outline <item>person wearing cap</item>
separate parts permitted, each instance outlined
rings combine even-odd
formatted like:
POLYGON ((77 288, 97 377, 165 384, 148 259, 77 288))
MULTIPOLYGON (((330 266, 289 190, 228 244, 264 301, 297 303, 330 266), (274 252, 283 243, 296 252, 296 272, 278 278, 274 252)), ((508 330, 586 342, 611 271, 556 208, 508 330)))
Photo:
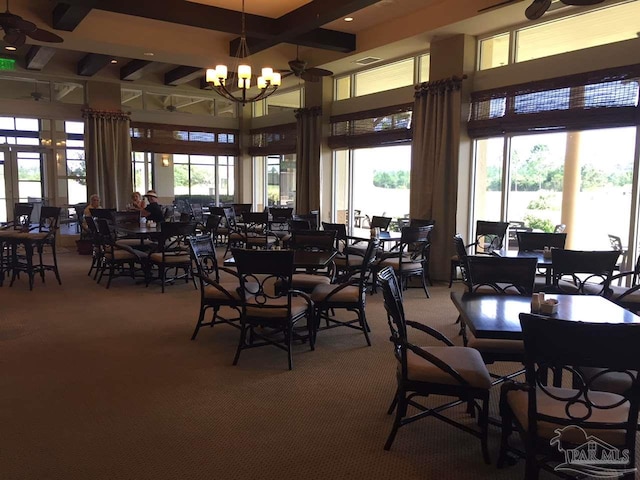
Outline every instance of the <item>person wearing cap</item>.
POLYGON ((141 212, 142 216, 144 216, 149 220, 158 223, 164 222, 164 217, 161 206, 158 202, 158 196, 154 190, 150 190, 143 196, 146 197, 149 203, 141 212))

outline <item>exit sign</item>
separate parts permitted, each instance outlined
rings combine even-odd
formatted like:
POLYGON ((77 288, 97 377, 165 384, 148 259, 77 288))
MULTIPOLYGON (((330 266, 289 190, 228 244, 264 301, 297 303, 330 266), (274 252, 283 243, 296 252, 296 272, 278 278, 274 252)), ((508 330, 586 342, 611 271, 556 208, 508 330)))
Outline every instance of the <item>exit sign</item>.
POLYGON ((4 58, 0 58, 0 70, 15 70, 15 68, 16 60, 14 59, 4 58))

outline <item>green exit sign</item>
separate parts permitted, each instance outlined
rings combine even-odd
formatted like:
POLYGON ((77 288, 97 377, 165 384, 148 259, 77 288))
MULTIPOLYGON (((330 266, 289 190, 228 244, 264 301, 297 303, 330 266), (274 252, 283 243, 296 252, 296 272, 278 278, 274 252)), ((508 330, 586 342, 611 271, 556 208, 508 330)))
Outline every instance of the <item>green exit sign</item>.
POLYGON ((4 58, 0 58, 0 70, 15 70, 15 68, 16 60, 14 59, 4 58))

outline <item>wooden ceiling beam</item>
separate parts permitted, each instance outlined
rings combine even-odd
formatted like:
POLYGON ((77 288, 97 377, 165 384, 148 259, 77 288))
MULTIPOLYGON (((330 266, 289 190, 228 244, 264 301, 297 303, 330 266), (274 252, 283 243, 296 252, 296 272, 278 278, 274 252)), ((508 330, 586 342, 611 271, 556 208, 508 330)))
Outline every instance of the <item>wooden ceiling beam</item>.
MULTIPOLYGON (((96 9, 185 25, 239 35, 241 27, 241 12, 182 0, 89 0, 96 9)), ((245 14, 247 34, 260 38, 269 38, 277 33, 276 19, 257 15, 245 14)), ((88 0, 65 0, 65 2, 74 5, 86 5, 88 0)))
POLYGON ((56 49, 49 47, 39 46, 35 45, 31 46, 25 57, 25 65, 26 69, 31 70, 42 70, 55 54, 56 53, 56 49))
POLYGON ((202 76, 204 69, 200 67, 180 66, 164 74, 164 81, 165 85, 174 86, 186 83, 197 78, 202 76))
MULTIPOLYGON (((347 52, 355 50, 355 35, 345 34, 328 30, 324 32, 315 32, 321 26, 348 15, 378 2, 380 0, 314 0, 280 17, 276 21, 278 33, 272 37, 248 46, 251 53, 256 53, 281 43, 292 43, 319 48, 325 48, 317 40, 324 37, 329 40, 327 47, 331 45, 335 48, 326 48, 334 51, 347 52), (312 46, 297 40, 299 36, 304 41, 306 34, 315 39, 312 46)), ((240 39, 234 39, 230 46, 230 51, 234 52, 233 47, 240 39)))
POLYGON ((113 57, 106 55, 91 53, 89 53, 82 58, 78 63, 77 68, 77 74, 81 76, 93 76, 99 71, 110 63, 113 57))
POLYGON ((154 62, 145 60, 135 59, 130 61, 125 65, 120 68, 120 79, 124 81, 132 81, 140 79, 144 75, 146 68, 154 62))
POLYGON ((87 5, 74 4, 74 5, 64 2, 60 2, 54 7, 52 17, 52 25, 54 29, 69 31, 73 31, 90 12, 93 8, 94 1, 90 1, 85 4, 87 5))

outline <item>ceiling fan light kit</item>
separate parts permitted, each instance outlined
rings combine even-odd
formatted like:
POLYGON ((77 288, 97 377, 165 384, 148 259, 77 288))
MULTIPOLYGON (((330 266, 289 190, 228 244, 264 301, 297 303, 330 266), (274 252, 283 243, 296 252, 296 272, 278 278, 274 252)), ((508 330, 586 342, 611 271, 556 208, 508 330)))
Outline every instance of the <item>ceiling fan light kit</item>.
POLYGON ((250 65, 241 62, 250 55, 246 38, 245 15, 245 1, 242 0, 242 20, 240 41, 236 56, 235 70, 229 73, 227 65, 216 65, 215 69, 207 69, 206 74, 206 82, 219 94, 225 98, 234 102, 240 103, 244 106, 248 103, 258 101, 267 97, 274 93, 281 84, 281 74, 273 71, 272 67, 264 67, 261 71, 261 75, 257 79, 257 86, 260 92, 252 97, 247 95, 247 91, 251 88, 252 70, 250 65), (237 95, 233 90, 236 85, 241 95, 237 95))

